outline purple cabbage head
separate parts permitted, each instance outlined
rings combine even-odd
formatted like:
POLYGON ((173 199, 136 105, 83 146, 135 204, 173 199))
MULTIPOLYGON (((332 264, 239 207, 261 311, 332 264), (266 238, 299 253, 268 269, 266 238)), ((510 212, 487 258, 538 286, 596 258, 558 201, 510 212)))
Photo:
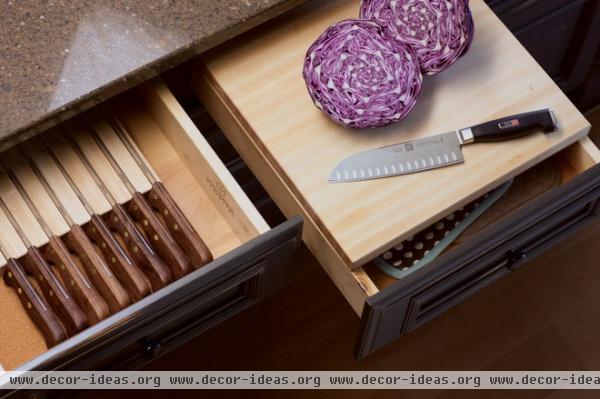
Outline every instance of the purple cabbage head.
POLYGON ((410 47, 391 43, 382 36, 382 29, 376 22, 356 19, 348 19, 330 26, 308 49, 304 64, 303 74, 309 93, 317 107, 337 123, 347 127, 360 128, 383 126, 402 120, 414 106, 421 88, 422 76, 415 53, 410 47))
POLYGON ((467 0, 362 0, 360 12, 360 17, 378 22, 384 29, 384 36, 401 47, 408 44, 414 49, 418 57, 423 74, 434 75, 449 67, 467 50, 472 40, 474 31, 474 24, 467 0))

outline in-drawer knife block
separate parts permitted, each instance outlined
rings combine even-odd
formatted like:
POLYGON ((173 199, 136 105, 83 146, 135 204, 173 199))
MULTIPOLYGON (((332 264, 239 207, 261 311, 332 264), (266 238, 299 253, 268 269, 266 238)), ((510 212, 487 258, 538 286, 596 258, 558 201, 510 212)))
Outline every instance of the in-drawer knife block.
POLYGON ((134 369, 214 326, 288 284, 293 275, 292 255, 299 242, 302 221, 298 217, 271 228, 164 83, 158 78, 97 108, 89 111, 2 153, 2 200, 10 205, 0 208, 0 237, 2 256, 11 261, 10 270, 0 269, 10 284, 0 283, 0 364, 8 370, 39 370, 134 369), (36 270, 26 268, 16 281, 14 271, 27 266, 28 248, 17 246, 12 221, 8 222, 7 210, 39 255, 36 270), (75 329, 73 309, 65 306, 69 297, 83 307, 90 323, 75 329), (92 289, 111 305, 100 317, 90 303, 92 289), (45 308, 60 316, 52 318, 40 310, 44 301, 33 301, 35 291, 51 305, 45 308), (73 327, 59 337, 46 327, 62 323, 73 327), (58 244, 50 248, 50 241, 65 244, 61 259, 53 255, 58 244), (121 304, 111 300, 123 292, 128 300, 121 304), (76 244, 87 244, 83 251, 69 250, 76 244), (117 257, 127 258, 120 266, 117 257), (56 281, 56 286, 49 286, 47 281, 56 281), (62 303, 55 300, 60 292, 62 303))
MULTIPOLYGON (((450 276, 441 272, 449 257, 443 257, 404 281, 381 281, 363 266, 371 260, 441 218, 553 155, 564 166, 566 175, 588 181, 595 181, 591 174, 583 173, 600 162, 599 150, 586 138, 590 125, 549 77, 482 0, 469 1, 475 23, 475 35, 470 50, 450 68, 437 76, 424 78, 423 90, 416 106, 404 121, 386 128, 354 130, 337 126, 314 106, 308 94, 301 73, 304 57, 311 43, 332 23, 358 15, 359 1, 338 0, 326 2, 314 1, 203 56, 194 74, 194 89, 208 110, 286 215, 302 214, 306 221, 303 239, 357 312, 363 315, 362 343, 357 350, 361 355, 403 333, 412 295, 427 288, 434 280, 450 276), (329 184, 326 178, 339 161, 357 152, 440 133, 499 117, 543 108, 553 108, 560 128, 551 134, 540 133, 508 142, 475 145, 464 148, 465 164, 406 176, 343 184, 329 184), (390 312, 376 314, 372 303, 389 298, 382 306, 390 312)), ((494 242, 514 242, 518 230, 505 229, 496 231, 494 242)), ((486 247, 482 243, 468 256, 481 261, 486 247)), ((558 190, 571 191, 582 184, 569 180, 558 190)), ((518 210, 529 213, 553 207, 531 204, 531 209, 518 210)), ((468 257, 466 252, 461 255, 463 268, 468 257)), ((521 218, 521 223, 533 223, 531 219, 521 218)), ((458 272, 458 264, 446 273, 458 272)))

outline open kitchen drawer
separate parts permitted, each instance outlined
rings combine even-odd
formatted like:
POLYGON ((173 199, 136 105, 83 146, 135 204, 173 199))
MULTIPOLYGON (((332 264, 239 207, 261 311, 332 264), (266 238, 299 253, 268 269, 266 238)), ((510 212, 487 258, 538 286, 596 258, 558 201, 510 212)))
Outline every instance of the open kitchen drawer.
POLYGON ((213 253, 214 261, 179 279, 61 343, 49 349, 19 302, 16 291, 0 282, 0 363, 6 370, 101 369, 133 369, 204 331, 291 282, 293 264, 292 254, 300 241, 302 218, 294 218, 271 229, 163 82, 158 79, 108 103, 132 137, 171 195, 213 253))
POLYGON ((193 69, 192 85, 202 103, 286 215, 302 214, 306 220, 302 238, 357 313, 362 316, 362 330, 355 353, 360 358, 415 329, 558 242, 598 216, 600 203, 600 152, 586 136, 590 125, 481 0, 470 1, 477 31, 470 51, 448 70, 435 77, 425 78, 420 101, 407 119, 395 125, 375 130, 349 130, 333 124, 312 104, 301 77, 302 61, 311 42, 331 23, 357 15, 357 1, 339 0, 330 2, 312 2, 203 56, 193 69), (540 133, 513 141, 465 148, 466 164, 412 175, 353 183, 329 184, 326 177, 342 158, 360 151, 447 131, 498 117, 546 107, 554 108, 560 129, 548 135, 540 133), (390 248, 503 183, 526 172, 548 158, 560 171, 561 184, 499 216, 489 225, 431 263, 398 281, 382 274, 369 263, 390 248))

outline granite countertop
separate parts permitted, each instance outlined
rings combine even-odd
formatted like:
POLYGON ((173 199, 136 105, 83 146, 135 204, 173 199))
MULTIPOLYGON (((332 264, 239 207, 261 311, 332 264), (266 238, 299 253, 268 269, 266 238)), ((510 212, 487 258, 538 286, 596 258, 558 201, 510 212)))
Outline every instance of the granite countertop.
POLYGON ((194 56, 307 0, 147 0, 143 1, 83 0, 71 1, 5 0, 0 5, 0 145, 4 147, 24 139, 194 56))

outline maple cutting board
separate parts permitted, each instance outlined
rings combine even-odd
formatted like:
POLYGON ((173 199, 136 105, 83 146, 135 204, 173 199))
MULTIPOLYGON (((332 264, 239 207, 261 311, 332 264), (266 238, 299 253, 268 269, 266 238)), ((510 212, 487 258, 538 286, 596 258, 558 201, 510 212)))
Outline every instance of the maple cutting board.
POLYGON ((204 78, 285 184, 318 229, 348 267, 354 269, 442 217, 585 136, 589 130, 589 124, 548 76, 486 5, 482 0, 471 0, 470 5, 475 19, 475 36, 470 50, 449 69, 434 77, 425 77, 422 92, 415 108, 404 121, 385 128, 356 130, 337 126, 314 106, 308 95, 301 73, 306 49, 330 23, 358 16, 359 1, 338 0, 325 3, 316 1, 228 44, 204 57, 206 67, 204 78), (339 184, 328 184, 327 178, 332 169, 342 159, 356 152, 445 132, 503 116, 549 107, 555 110, 560 129, 550 134, 537 133, 527 137, 500 143, 471 145, 464 148, 465 164, 415 174, 376 180, 339 184))

